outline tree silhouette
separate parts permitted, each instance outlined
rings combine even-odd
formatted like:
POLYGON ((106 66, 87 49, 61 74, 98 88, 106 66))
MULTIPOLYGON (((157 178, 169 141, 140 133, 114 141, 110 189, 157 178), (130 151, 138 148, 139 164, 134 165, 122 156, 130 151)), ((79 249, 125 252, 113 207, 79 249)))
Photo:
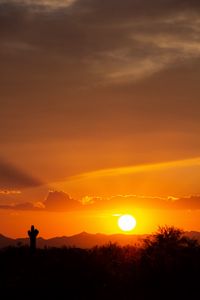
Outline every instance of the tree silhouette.
POLYGON ((30 240, 30 246, 31 252, 35 252, 36 248, 36 238, 39 233, 39 231, 33 227, 35 226, 33 224, 31 227, 31 230, 28 231, 28 233, 30 240))
POLYGON ((173 246, 177 246, 181 244, 182 244, 182 237, 184 232, 180 229, 173 226, 169 226, 165 225, 166 226, 159 226, 157 231, 153 236, 153 240, 151 241, 151 245, 156 245, 160 247, 165 246, 169 247, 173 246))
POLYGON ((198 248, 198 243, 197 241, 186 236, 184 236, 184 232, 180 229, 173 226, 168 226, 166 225, 158 228, 157 232, 150 237, 144 240, 144 246, 142 258, 142 262, 144 263, 146 269, 148 269, 152 272, 153 269, 158 275, 160 271, 161 272, 166 274, 173 271, 172 270, 179 269, 185 266, 186 260, 186 256, 187 258, 189 254, 192 258, 192 253, 195 254, 195 252, 198 248))
POLYGON ((151 237, 144 240, 146 250, 147 249, 155 249, 159 250, 159 251, 164 249, 168 251, 175 249, 177 249, 194 246, 194 248, 198 244, 196 240, 184 236, 184 232, 182 229, 174 227, 175 226, 170 226, 164 225, 166 226, 159 226, 158 229, 151 237))

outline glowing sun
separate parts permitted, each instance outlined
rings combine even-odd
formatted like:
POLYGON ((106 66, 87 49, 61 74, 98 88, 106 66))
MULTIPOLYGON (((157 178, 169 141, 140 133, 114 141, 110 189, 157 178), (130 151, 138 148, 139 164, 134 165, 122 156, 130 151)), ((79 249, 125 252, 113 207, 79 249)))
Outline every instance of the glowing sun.
POLYGON ((118 221, 118 225, 121 230, 126 231, 130 231, 134 229, 136 225, 136 219, 131 215, 125 214, 127 215, 123 215, 119 217, 118 221))

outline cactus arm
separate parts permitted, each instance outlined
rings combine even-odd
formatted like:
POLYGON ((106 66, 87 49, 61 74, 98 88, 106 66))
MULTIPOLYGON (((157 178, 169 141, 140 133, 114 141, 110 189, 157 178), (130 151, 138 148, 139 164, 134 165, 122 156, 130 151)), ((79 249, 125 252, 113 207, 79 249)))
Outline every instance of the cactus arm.
POLYGON ((36 236, 40 233, 39 232, 36 228, 34 231, 35 236, 36 236))

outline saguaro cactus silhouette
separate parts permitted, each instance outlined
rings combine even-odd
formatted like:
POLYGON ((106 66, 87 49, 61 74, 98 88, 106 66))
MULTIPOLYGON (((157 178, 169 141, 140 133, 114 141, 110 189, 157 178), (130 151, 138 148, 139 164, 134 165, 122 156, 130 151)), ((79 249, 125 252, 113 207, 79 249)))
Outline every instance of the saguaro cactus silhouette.
POLYGON ((36 238, 39 233, 39 231, 33 227, 35 226, 33 224, 31 227, 31 230, 28 231, 28 233, 30 240, 30 248, 33 253, 36 249, 36 238))

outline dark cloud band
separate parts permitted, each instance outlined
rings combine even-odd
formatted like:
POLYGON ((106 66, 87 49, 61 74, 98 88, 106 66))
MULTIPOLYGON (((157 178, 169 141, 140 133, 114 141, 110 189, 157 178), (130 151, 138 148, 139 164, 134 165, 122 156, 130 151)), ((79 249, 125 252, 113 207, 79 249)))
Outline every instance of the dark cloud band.
POLYGON ((0 189, 3 189, 4 191, 8 190, 35 187, 39 186, 43 184, 43 182, 38 179, 34 178, 32 175, 28 174, 15 166, 14 165, 9 163, 2 160, 0 162, 0 189))

